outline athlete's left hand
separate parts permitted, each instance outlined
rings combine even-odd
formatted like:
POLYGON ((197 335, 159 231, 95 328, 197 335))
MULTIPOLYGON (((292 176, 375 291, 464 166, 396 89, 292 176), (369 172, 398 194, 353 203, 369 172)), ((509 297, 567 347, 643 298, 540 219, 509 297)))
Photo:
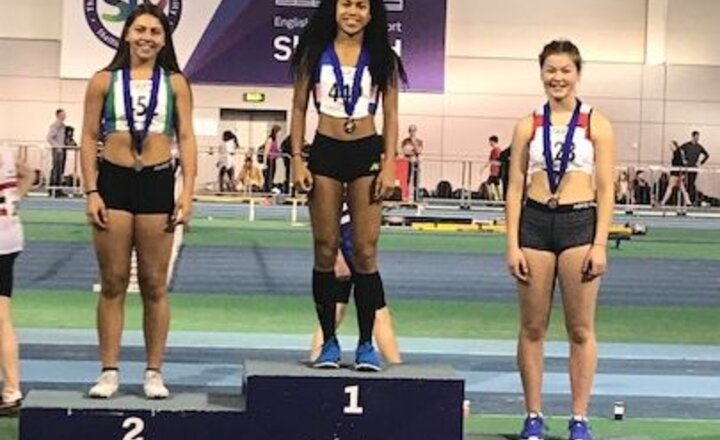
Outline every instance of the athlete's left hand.
POLYGON ((183 192, 176 202, 174 211, 170 220, 170 227, 173 228, 181 224, 188 225, 192 216, 193 204, 193 198, 191 193, 187 192, 183 192))
POLYGON ((386 198, 390 197, 394 191, 396 178, 395 173, 395 166, 394 159, 391 161, 384 161, 380 172, 375 180, 375 184, 373 196, 373 201, 378 202, 386 198))
POLYGON ((590 281, 604 274, 607 268, 607 253, 606 246, 593 244, 586 255, 582 265, 583 279, 585 281, 590 281))

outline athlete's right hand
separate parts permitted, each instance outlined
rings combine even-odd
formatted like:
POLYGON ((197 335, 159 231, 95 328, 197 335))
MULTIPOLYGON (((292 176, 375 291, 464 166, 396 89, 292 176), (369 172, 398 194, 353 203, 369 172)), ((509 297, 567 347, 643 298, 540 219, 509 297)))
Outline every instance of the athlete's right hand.
POLYGON ((99 193, 93 192, 87 196, 86 203, 86 215, 88 223, 92 224, 92 225, 101 229, 106 229, 107 225, 108 215, 106 207, 102 198, 99 193))
POLYGON ((303 160, 299 156, 295 156, 292 160, 292 166, 293 178, 294 184, 297 189, 302 192, 308 192, 312 189, 313 183, 313 177, 307 166, 303 160))
POLYGON ((522 282, 527 282, 529 273, 528 266, 525 256, 520 248, 516 248, 508 251, 507 254, 507 264, 510 274, 518 280, 522 282))

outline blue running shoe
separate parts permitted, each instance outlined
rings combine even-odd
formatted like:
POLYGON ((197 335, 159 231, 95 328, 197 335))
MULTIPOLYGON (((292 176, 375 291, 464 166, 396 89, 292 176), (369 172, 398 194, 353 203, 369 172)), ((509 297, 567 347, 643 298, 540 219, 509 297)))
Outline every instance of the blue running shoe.
POLYGON ((320 354, 313 364, 313 368, 328 369, 337 369, 340 367, 341 351, 337 338, 333 337, 324 343, 320 354))
POLYGON ((374 348, 371 342, 366 342, 359 345, 356 350, 355 369, 357 371, 378 372, 382 370, 380 358, 377 352, 374 348))
POLYGON ((532 414, 525 417, 523 429, 520 435, 520 440, 544 440, 544 436, 546 429, 544 419, 541 414, 532 414))
POLYGON ((572 417, 569 422, 569 440, 592 440, 592 435, 589 427, 588 420, 584 418, 580 418, 572 417))

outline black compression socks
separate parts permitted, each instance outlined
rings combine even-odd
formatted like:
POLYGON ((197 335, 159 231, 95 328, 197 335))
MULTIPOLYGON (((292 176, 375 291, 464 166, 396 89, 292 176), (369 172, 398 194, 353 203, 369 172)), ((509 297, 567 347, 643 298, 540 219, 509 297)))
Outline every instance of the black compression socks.
POLYGON ((336 295, 336 281, 334 271, 328 272, 321 272, 314 269, 312 280, 313 296, 315 304, 317 316, 323 333, 323 340, 328 341, 335 336, 335 317, 336 295))
POLYGON ((355 274, 353 278, 355 285, 355 300, 359 330, 359 344, 372 341, 372 336, 375 318, 375 313, 380 303, 384 297, 383 285, 379 273, 377 272, 370 274, 355 274))

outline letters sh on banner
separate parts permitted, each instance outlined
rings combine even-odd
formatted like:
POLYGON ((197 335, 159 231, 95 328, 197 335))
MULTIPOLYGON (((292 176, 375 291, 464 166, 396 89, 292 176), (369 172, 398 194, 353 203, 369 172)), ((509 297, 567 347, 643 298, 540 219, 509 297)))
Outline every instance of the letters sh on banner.
MULTIPOLYGON (((188 61, 185 71, 194 83, 222 83, 256 85, 290 85, 289 62, 292 51, 315 8, 319 5, 319 0, 223 0, 219 5, 188 61)), ((409 91, 442 92, 444 87, 446 0, 421 1, 417 0, 384 0, 388 16, 390 41, 393 47, 402 57, 410 79, 409 91)))

